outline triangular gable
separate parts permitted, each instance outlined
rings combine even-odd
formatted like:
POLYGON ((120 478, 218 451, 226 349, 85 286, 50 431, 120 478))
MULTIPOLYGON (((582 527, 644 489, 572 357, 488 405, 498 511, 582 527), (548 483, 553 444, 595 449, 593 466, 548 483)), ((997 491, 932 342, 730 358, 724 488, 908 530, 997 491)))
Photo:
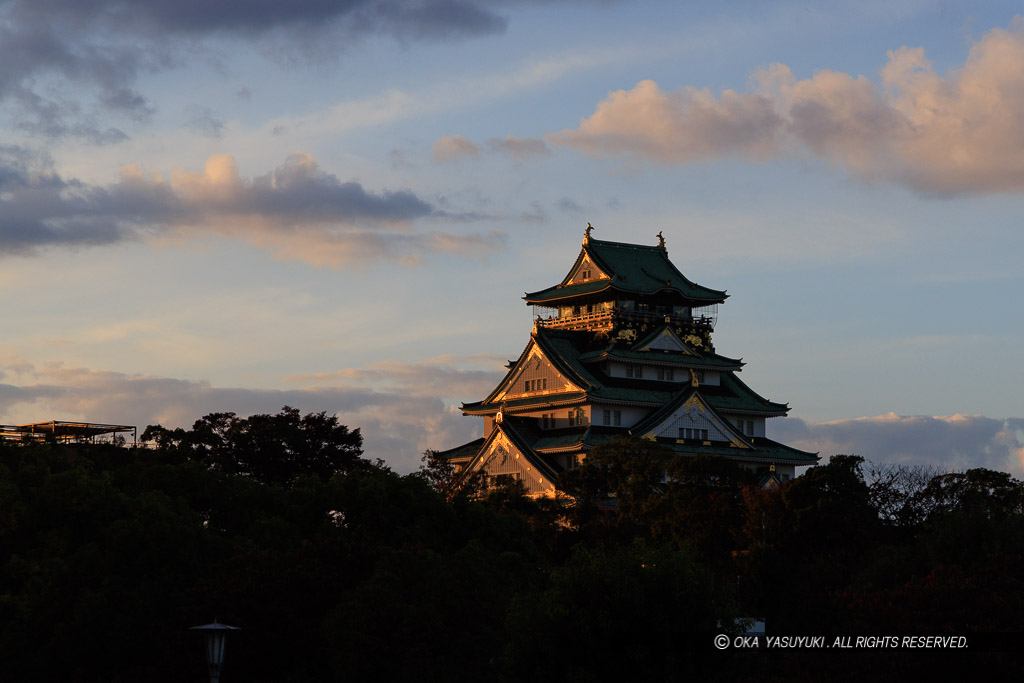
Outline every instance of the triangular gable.
POLYGON ((482 474, 484 478, 484 488, 498 484, 501 477, 508 477, 522 482, 530 496, 554 495, 555 484, 552 478, 541 469, 527 448, 519 446, 496 424, 494 429, 477 455, 460 475, 460 481, 465 481, 476 474, 482 474))
POLYGON ((534 339, 530 343, 513 369, 488 399, 488 402, 499 402, 503 400, 530 396, 585 391, 585 389, 558 370, 534 339))
POLYGON ((657 331, 653 334, 646 337, 636 345, 631 350, 638 351, 662 350, 692 355, 696 355, 692 349, 671 329, 666 326, 657 331))
POLYGON ((778 489, 782 484, 775 472, 774 471, 761 477, 758 482, 760 488, 770 491, 778 489))
POLYGON ((698 393, 694 392, 684 401, 680 403, 673 409, 665 412, 657 423, 636 436, 644 438, 692 439, 696 438, 705 441, 727 441, 739 448, 748 449, 752 447, 747 441, 728 421, 717 414, 698 393))
POLYGON ((561 286, 576 284, 598 280, 608 280, 612 277, 599 267, 584 248, 573 267, 561 284, 561 286))

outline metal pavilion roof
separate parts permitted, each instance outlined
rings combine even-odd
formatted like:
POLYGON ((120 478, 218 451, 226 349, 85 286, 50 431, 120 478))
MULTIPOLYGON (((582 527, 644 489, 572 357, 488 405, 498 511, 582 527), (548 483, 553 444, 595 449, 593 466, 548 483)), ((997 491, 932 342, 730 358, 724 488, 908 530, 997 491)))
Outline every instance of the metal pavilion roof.
POLYGON ((18 425, 0 425, 0 438, 10 441, 23 442, 40 442, 51 440, 67 443, 94 443, 112 441, 116 435, 131 433, 133 445, 137 440, 137 426, 73 421, 50 420, 50 421, 30 423, 18 425))

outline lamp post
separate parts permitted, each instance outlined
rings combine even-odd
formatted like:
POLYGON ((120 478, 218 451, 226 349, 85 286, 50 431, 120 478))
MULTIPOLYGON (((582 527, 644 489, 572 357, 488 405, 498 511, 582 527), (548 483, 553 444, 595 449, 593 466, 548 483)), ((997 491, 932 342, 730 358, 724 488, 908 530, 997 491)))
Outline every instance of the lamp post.
POLYGON ((210 683, 219 683, 220 676, 224 658, 226 635, 228 631, 237 630, 241 628, 218 623, 215 618, 214 623, 199 626, 191 627, 190 630, 202 631, 206 634, 208 663, 210 679, 210 683))

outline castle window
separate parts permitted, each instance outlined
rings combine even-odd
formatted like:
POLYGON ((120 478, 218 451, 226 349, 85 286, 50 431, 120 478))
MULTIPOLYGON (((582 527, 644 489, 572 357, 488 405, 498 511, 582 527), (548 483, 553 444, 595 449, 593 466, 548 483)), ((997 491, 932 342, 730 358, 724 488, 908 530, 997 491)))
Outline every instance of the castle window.
POLYGON ((642 366, 638 365, 626 365, 626 376, 632 378, 643 378, 643 370, 642 366))
POLYGON ((542 425, 543 429, 550 429, 550 419, 549 414, 542 414, 542 425))
POLYGON ((603 410, 603 425, 608 426, 621 426, 621 410, 603 410))
POLYGON ((657 379, 663 381, 674 381, 674 368, 657 368, 657 379))

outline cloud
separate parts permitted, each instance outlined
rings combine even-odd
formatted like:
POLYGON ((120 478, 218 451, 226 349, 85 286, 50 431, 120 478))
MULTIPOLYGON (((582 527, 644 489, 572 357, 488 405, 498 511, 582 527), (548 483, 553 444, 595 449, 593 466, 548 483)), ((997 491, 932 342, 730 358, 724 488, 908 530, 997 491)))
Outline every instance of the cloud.
POLYGON ((145 120, 154 109, 134 85, 140 74, 173 68, 198 54, 209 53, 207 41, 230 39, 258 44, 272 54, 299 55, 301 59, 335 59, 343 46, 349 46, 370 35, 389 35, 403 42, 453 40, 502 33, 508 22, 483 0, 390 0, 373 2, 306 0, 283 2, 147 0, 144 4, 127 0, 7 0, 0 3, 0 104, 8 104, 19 128, 50 137, 75 136, 100 142, 109 137, 68 93, 69 87, 47 88, 42 82, 52 79, 73 88, 86 88, 94 98, 93 105, 107 112, 124 115, 128 120, 145 120))
POLYGON ((584 211, 583 207, 574 200, 567 197, 563 197, 556 202, 556 207, 561 211, 567 213, 581 213, 584 211))
POLYGON ((654 81, 642 81, 631 91, 615 91, 598 105, 593 115, 581 122, 579 129, 560 132, 547 136, 550 143, 573 147, 590 156, 619 155, 626 154, 665 163, 685 163, 731 155, 766 158, 777 153, 775 135, 783 121, 766 96, 725 91, 718 100, 707 90, 687 88, 675 93, 665 93, 654 81))
MULTIPOLYGON (((365 456, 382 459, 401 473, 416 470, 423 450, 450 448, 478 437, 482 426, 478 420, 463 417, 458 409, 446 404, 443 396, 456 388, 476 388, 479 379, 471 371, 458 387, 437 381, 446 377, 459 377, 459 371, 443 359, 429 361, 419 370, 415 364, 378 365, 366 370, 346 369, 309 379, 292 378, 298 388, 285 390, 211 386, 206 382, 155 376, 131 375, 112 371, 66 366, 57 361, 37 368, 15 358, 0 359, 0 369, 18 384, 0 384, 0 422, 21 423, 58 419, 136 425, 140 433, 147 424, 161 424, 166 427, 190 427, 195 420, 208 413, 230 411, 244 416, 256 413, 275 413, 286 404, 304 411, 338 414, 343 424, 363 430, 365 456)), ((478 398, 479 391, 462 399, 478 398)))
MULTIPOLYGON (((284 378, 289 389, 217 387, 206 382, 68 366, 57 361, 35 366, 18 357, 0 354, 0 422, 15 423, 62 419, 138 425, 190 426, 194 420, 211 412, 229 411, 244 415, 277 411, 287 403, 305 412, 322 411, 337 413, 345 424, 363 429, 368 457, 381 457, 401 471, 416 469, 422 450, 451 448, 480 436, 480 421, 462 416, 456 405, 461 401, 478 399, 492 389, 503 375, 505 359, 490 353, 463 357, 443 356, 416 363, 382 362, 362 368, 344 368, 322 373, 284 378)), ((925 465, 958 470, 982 467, 1024 476, 1024 418, 999 419, 981 416, 902 416, 892 414, 815 424, 796 418, 772 419, 768 434, 776 440, 829 457, 835 454, 858 454, 873 462, 925 465)))
MULTIPOLYGON (((98 125, 95 112, 120 116, 127 122, 146 121, 156 109, 136 87, 139 76, 177 68, 196 58, 218 61, 225 42, 252 45, 271 58, 290 63, 331 62, 369 36, 388 36, 402 43, 462 40, 504 33, 509 23, 490 0, 292 0, 288 2, 239 0, 200 2, 193 0, 148 0, 142 3, 123 0, 0 0, 0 103, 20 130, 44 137, 77 137, 98 144, 112 144, 128 137, 120 128, 98 125)), ((532 71, 562 70, 579 66, 571 59, 562 59, 558 66, 535 64, 532 71)), ((499 5, 535 4, 536 0, 507 0, 499 5)), ((605 0, 588 3, 599 7, 610 4, 605 0)), ((237 93, 247 99, 248 87, 237 93)))
POLYGON ((490 150, 506 154, 519 164, 532 157, 548 156, 550 152, 544 141, 538 138, 520 138, 510 135, 503 138, 490 139, 487 144, 490 150))
POLYGON ((774 419, 769 426, 771 437, 798 448, 818 452, 825 457, 837 454, 856 454, 874 462, 919 465, 932 465, 942 469, 964 470, 979 467, 1013 473, 1016 477, 1024 474, 1024 418, 997 419, 981 416, 956 415, 943 417, 903 416, 890 413, 884 415, 814 424, 795 418, 774 419))
POLYGON ((185 113, 188 118, 184 126, 196 133, 207 137, 216 139, 222 137, 226 123, 221 119, 209 108, 198 105, 191 105, 185 108, 185 113))
POLYGON ((493 389, 507 372, 504 367, 508 360, 492 354, 479 354, 475 356, 458 358, 447 356, 418 363, 407 363, 396 361, 386 361, 375 363, 364 369, 347 369, 324 373, 287 377, 285 381, 310 385, 341 383, 383 387, 407 396, 435 396, 454 401, 469 400, 473 397, 483 397, 493 389))
POLYGON ((442 136, 433 143, 433 158, 435 162, 449 162, 456 161, 468 156, 474 157, 478 157, 480 152, 480 146, 464 137, 459 135, 453 136, 442 136))
MULTIPOLYGON (((517 164, 525 161, 530 158, 548 156, 550 151, 544 141, 538 138, 519 138, 515 136, 509 135, 504 138, 492 138, 486 142, 486 148, 489 152, 506 155, 514 160, 517 164)), ((458 161, 465 157, 479 157, 484 147, 460 135, 442 136, 433 143, 433 158, 435 162, 441 163, 458 161)))
POLYGON ((499 248, 505 243, 503 233, 461 235, 442 232, 412 233, 410 222, 427 216, 449 217, 410 191, 368 192, 359 182, 346 182, 320 168, 311 155, 293 154, 270 173, 250 179, 242 177, 231 155, 211 155, 200 173, 176 168, 166 179, 159 174, 148 174, 136 166, 123 167, 120 181, 106 187, 88 186, 76 180, 65 180, 51 170, 48 160, 16 147, 0 147, 0 254, 28 254, 47 246, 92 246, 134 239, 177 237, 194 238, 214 234, 245 241, 273 251, 278 257, 337 267, 343 263, 388 260, 416 263, 425 252, 472 254, 499 248))
POLYGON ((824 70, 799 80, 786 65, 775 64, 754 72, 748 92, 725 91, 719 96, 689 87, 667 93, 652 81, 641 81, 632 90, 612 92, 578 128, 547 135, 549 143, 568 146, 594 157, 617 156, 666 164, 683 164, 734 156, 757 160, 787 155, 808 154, 822 158, 864 180, 897 183, 925 194, 950 195, 961 193, 1024 192, 1024 68, 1024 18, 1015 18, 1008 29, 993 29, 972 47, 963 67, 937 75, 921 48, 902 47, 889 53, 878 84, 864 77, 824 70))

